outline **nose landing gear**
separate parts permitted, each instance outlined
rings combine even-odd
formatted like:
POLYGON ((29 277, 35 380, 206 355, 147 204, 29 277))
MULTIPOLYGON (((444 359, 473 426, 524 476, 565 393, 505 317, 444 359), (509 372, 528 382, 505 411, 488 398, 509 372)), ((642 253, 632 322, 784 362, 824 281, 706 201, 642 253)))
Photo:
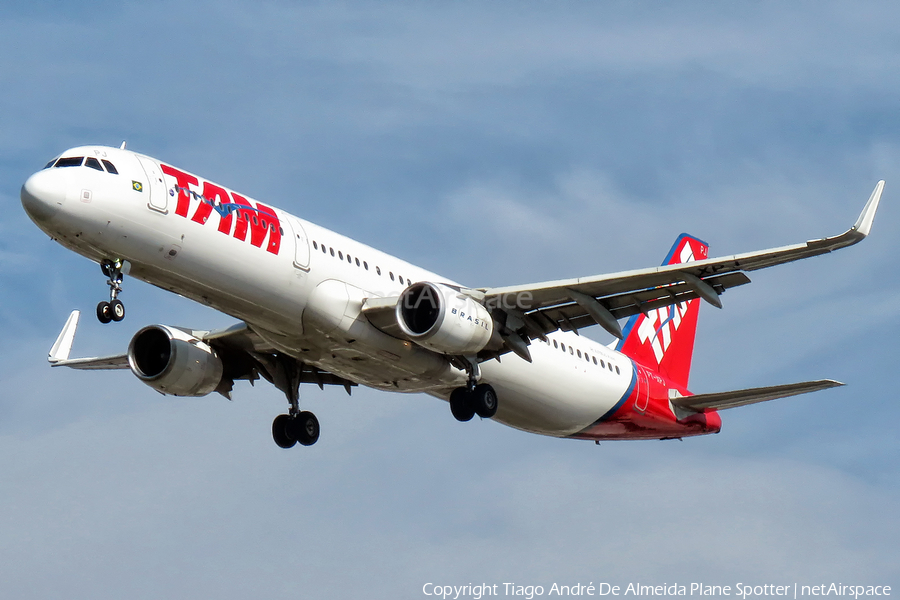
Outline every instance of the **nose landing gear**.
POLYGON ((125 313, 125 309, 123 304, 117 297, 122 290, 122 282, 124 278, 122 271, 123 261, 117 259, 114 261, 106 259, 100 263, 102 272, 108 278, 107 283, 110 288, 110 302, 102 301, 97 306, 97 316, 99 321, 105 324, 111 321, 120 321, 124 319, 125 313))

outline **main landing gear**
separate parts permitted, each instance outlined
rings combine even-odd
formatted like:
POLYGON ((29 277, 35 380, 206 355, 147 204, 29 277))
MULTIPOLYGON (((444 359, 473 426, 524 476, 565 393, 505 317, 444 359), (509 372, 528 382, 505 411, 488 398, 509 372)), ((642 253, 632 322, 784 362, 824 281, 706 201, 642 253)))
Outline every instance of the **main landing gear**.
POLYGON ((450 395, 450 406, 453 416, 459 421, 463 422, 471 420, 476 413, 483 418, 491 418, 496 414, 498 406, 497 395, 493 387, 487 384, 478 384, 471 391, 465 387, 455 389, 450 395))
POLYGON ((115 261, 104 259, 100 264, 102 272, 108 279, 107 283, 110 288, 110 302, 102 301, 97 306, 97 316, 99 321, 105 324, 111 321, 120 321, 124 319, 125 313, 125 309, 123 304, 117 297, 122 290, 121 286, 124 276, 122 272, 123 261, 117 259, 115 261))
POLYGON ((298 443, 304 446, 310 446, 316 443, 320 434, 320 428, 318 420, 312 412, 299 410, 299 389, 302 367, 293 359, 280 355, 273 369, 273 382, 277 388, 284 392, 290 405, 288 414, 278 415, 274 420, 272 426, 272 434, 275 442, 279 447, 287 449, 298 443))
POLYGON ((480 374, 480 369, 475 359, 467 359, 466 369, 468 376, 467 386, 453 390, 449 401, 452 414, 458 421, 463 422, 471 420, 476 413, 483 418, 491 418, 496 414, 498 407, 498 400, 496 392, 493 387, 488 384, 476 384, 480 374))
POLYGON ((296 414, 282 414, 277 416, 273 422, 272 429, 273 439, 278 446, 285 449, 293 447, 298 441, 301 445, 308 446, 313 445, 319 438, 320 429, 318 420, 312 412, 303 411, 296 414))

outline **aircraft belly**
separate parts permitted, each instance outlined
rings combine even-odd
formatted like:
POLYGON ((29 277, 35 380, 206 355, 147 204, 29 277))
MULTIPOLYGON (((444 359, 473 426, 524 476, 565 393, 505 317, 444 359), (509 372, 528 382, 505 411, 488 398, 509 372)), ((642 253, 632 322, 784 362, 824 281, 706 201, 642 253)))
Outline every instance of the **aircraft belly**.
POLYGON ((596 421, 612 409, 629 390, 631 368, 618 375, 588 363, 583 364, 537 342, 531 346, 533 362, 529 363, 512 354, 503 356, 502 363, 491 361, 482 364, 484 379, 496 389, 499 401, 498 411, 494 419, 509 426, 531 432, 554 436, 567 436, 582 430, 596 421))

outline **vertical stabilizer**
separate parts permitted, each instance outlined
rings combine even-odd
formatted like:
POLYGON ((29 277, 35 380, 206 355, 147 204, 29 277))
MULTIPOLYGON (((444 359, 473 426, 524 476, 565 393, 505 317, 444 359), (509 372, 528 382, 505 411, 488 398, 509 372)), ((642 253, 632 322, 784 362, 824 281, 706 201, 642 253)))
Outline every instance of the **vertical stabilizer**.
MULTIPOLYGON (((686 302, 656 309, 632 316, 623 331, 625 336, 616 349, 646 367, 686 389, 688 383, 696 330, 700 299, 695 299, 686 302)), ((708 255, 708 244, 686 233, 678 237, 662 266, 707 259, 708 255)))

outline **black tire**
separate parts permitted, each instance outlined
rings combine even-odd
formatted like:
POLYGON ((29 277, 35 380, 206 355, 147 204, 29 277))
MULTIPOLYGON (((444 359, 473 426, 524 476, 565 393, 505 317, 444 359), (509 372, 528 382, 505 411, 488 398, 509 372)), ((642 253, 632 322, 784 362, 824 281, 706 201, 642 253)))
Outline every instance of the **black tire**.
POLYGON ((485 419, 491 418, 496 414, 498 407, 498 397, 493 387, 487 384, 478 384, 471 395, 471 403, 476 414, 485 419))
POLYGON ((272 431, 273 439, 278 446, 285 449, 291 448, 296 444, 296 440, 292 437, 288 435, 292 421, 291 416, 284 414, 278 416, 273 420, 272 431))
POLYGON ((451 412, 456 420, 463 422, 469 421, 474 417, 475 411, 471 399, 471 394, 464 388, 457 388, 451 393, 450 400, 450 406, 451 412))
POLYGON ((117 299, 112 301, 109 305, 109 315, 112 321, 118 322, 123 320, 125 316, 125 309, 123 303, 117 299))
POLYGON ((293 421, 291 435, 301 444, 305 446, 310 446, 316 443, 319 437, 320 432, 320 428, 318 420, 312 412, 306 411, 302 411, 293 421))
POLYGON ((102 301, 97 306, 97 317, 100 322, 105 324, 109 323, 112 319, 110 305, 108 302, 102 301))

